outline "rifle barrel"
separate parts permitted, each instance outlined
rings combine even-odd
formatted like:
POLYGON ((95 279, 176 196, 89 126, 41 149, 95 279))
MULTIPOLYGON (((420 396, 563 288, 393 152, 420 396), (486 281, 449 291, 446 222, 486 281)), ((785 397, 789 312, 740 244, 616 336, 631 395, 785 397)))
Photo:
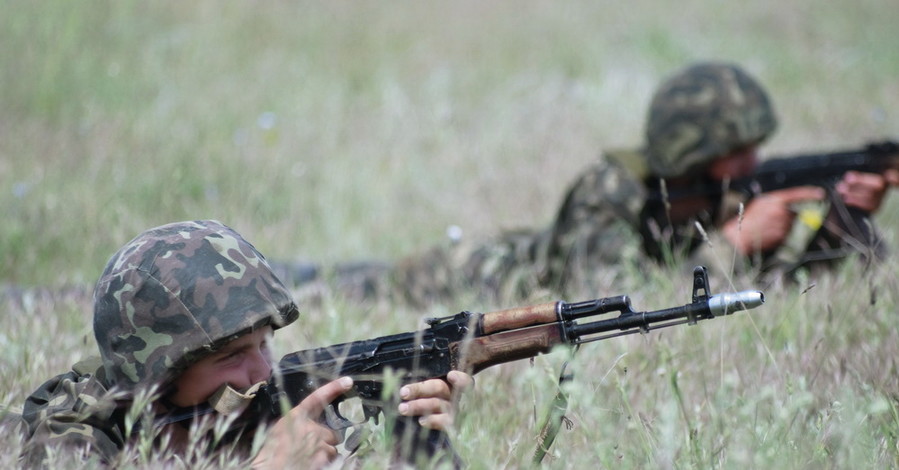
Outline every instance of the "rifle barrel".
POLYGON ((627 312, 615 318, 587 323, 566 325, 565 336, 575 343, 583 343, 671 326, 686 323, 694 323, 699 320, 713 318, 757 307, 764 303, 764 294, 759 291, 742 291, 742 292, 719 294, 711 296, 703 300, 676 307, 646 312, 627 312), (609 332, 615 333, 601 336, 591 336, 609 332))

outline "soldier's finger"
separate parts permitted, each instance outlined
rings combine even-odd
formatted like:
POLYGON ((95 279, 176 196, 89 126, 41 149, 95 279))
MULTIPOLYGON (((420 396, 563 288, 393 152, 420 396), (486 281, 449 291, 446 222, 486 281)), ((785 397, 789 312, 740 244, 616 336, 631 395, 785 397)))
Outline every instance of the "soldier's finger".
POLYGON ((889 169, 884 172, 884 177, 889 185, 894 186, 899 186, 899 170, 893 169, 889 169))
POLYGON ((353 385, 353 380, 349 377, 343 377, 326 384, 318 388, 303 400, 295 408, 291 410, 292 414, 301 414, 312 417, 316 417, 322 414, 326 406, 351 389, 353 385))
POLYGON ((454 392, 460 392, 473 387, 475 382, 474 377, 464 372, 453 370, 447 376, 447 380, 454 392))
POLYGON ((452 426, 454 422, 454 416, 445 412, 440 414, 432 414, 419 418, 419 424, 428 429, 441 430, 441 431, 446 430, 452 426))
POLYGON ((863 190, 880 191, 884 190, 889 183, 889 182, 885 174, 884 175, 872 173, 849 171, 844 176, 843 181, 847 182, 852 187, 856 186, 863 190))
POLYGON ((877 173, 867 173, 859 171, 847 171, 842 180, 850 184, 879 191, 885 189, 885 186, 896 186, 899 181, 899 170, 890 169, 883 172, 883 174, 877 173))
POLYGON ((790 204, 800 202, 821 200, 826 197, 826 192, 823 188, 811 186, 799 186, 801 187, 790 188, 766 193, 765 196, 778 199, 785 204, 790 204))
POLYGON ((400 390, 400 397, 404 400, 412 400, 420 398, 434 397, 446 399, 451 399, 451 391, 449 383, 441 379, 430 379, 424 381, 403 386, 400 390))
POLYGON ((450 407, 449 401, 437 398, 422 398, 414 400, 403 402, 399 405, 398 412, 404 416, 425 416, 435 414, 446 413, 450 407))
POLYGON ((309 468, 323 468, 335 460, 338 455, 336 447, 332 446, 327 446, 318 449, 312 456, 309 468))

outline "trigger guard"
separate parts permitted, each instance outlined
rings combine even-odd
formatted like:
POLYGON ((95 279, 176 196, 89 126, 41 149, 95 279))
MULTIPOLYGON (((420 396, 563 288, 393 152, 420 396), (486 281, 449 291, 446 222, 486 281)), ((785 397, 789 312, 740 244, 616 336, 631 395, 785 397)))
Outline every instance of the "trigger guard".
POLYGON ((345 438, 346 429, 356 425, 341 415, 340 414, 335 404, 329 404, 324 411, 324 421, 327 426, 338 434, 342 442, 345 438))
POLYGON ((362 408, 365 419, 367 422, 369 419, 373 420, 375 425, 379 424, 379 415, 381 411, 379 407, 372 405, 367 405, 363 404, 362 408))

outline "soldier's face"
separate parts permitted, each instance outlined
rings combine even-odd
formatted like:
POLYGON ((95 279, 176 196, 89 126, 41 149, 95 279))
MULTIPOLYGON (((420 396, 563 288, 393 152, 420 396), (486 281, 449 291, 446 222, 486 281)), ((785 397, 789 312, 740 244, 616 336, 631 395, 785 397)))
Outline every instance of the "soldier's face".
POLYGON ((708 176, 715 181, 722 181, 727 178, 734 179, 748 176, 753 173, 758 164, 758 147, 754 145, 741 148, 713 161, 708 168, 708 176))
POLYGON ((218 351, 202 359, 191 366, 175 380, 175 392, 170 399, 174 405, 185 407, 197 405, 206 402, 213 393, 226 384, 239 391, 244 390, 259 382, 269 379, 272 371, 269 344, 273 329, 269 325, 240 337, 225 345, 218 351))

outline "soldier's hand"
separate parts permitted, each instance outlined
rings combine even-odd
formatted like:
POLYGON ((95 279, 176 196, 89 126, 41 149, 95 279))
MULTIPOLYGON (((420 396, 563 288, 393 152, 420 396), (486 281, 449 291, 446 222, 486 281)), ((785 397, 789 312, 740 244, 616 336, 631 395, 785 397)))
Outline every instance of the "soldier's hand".
POLYGON ((400 396, 403 401, 399 406, 399 413, 404 416, 420 416, 419 423, 426 428, 444 431, 452 426, 455 415, 455 405, 463 392, 473 386, 474 380, 470 375, 459 371, 451 371, 447 376, 447 380, 433 379, 403 386, 400 391, 400 396))
POLYGON ((262 448, 253 463, 253 469, 280 469, 294 466, 314 469, 321 468, 335 460, 338 455, 336 447, 340 442, 337 433, 318 421, 327 405, 351 389, 353 382, 351 378, 345 377, 326 384, 316 390, 276 422, 269 431, 262 448))
POLYGON ((744 255, 760 252, 764 253, 774 249, 784 243, 792 228, 796 215, 791 206, 796 203, 808 201, 823 200, 826 196, 824 189, 817 187, 798 187, 765 193, 749 201, 745 208, 742 218, 736 217, 727 221, 722 228, 722 234, 735 248, 738 252, 744 255))
POLYGON ((853 171, 847 172, 835 187, 837 193, 847 206, 854 207, 870 213, 876 212, 880 207, 887 193, 891 186, 899 186, 899 171, 891 169, 881 174, 857 172, 853 171))

